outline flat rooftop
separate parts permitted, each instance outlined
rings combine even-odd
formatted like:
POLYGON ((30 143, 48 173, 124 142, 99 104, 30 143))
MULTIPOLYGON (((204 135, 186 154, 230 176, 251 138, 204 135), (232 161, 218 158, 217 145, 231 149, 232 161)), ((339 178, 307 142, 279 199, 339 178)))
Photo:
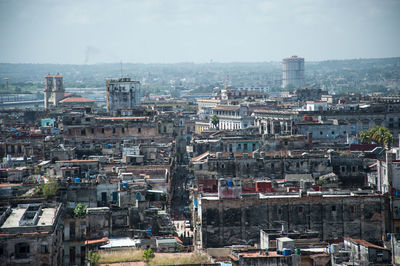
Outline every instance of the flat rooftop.
POLYGON ((51 226, 54 224, 58 209, 57 206, 53 207, 48 207, 44 205, 36 204, 34 205, 24 204, 19 206, 16 208, 12 208, 11 212, 4 222, 1 226, 0 229, 7 229, 21 227, 38 227, 51 226))

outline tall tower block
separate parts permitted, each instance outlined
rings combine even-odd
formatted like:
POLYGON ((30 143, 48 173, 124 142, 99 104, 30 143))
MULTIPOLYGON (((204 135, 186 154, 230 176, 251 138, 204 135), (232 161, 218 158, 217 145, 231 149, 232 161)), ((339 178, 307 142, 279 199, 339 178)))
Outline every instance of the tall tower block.
POLYGON ((291 85, 297 88, 299 87, 303 87, 305 83, 304 78, 304 58, 301 58, 294 55, 294 56, 287 58, 283 59, 282 66, 282 87, 284 88, 289 85, 291 85))

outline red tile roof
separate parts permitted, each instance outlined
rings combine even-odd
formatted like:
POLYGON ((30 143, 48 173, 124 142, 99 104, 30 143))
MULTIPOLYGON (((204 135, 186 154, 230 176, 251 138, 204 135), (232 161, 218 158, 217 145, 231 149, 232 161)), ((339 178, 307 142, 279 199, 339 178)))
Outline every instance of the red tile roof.
POLYGON ((0 187, 13 187, 22 186, 22 184, 16 184, 6 183, 2 183, 1 182, 0 187))
POLYGON ((379 146, 376 144, 351 144, 349 148, 350 151, 370 151, 379 146))
POLYGON ((387 250, 386 248, 373 244, 365 240, 350 238, 351 237, 346 237, 345 239, 361 245, 363 246, 375 248, 380 249, 387 250))
POLYGON ((92 240, 87 240, 85 241, 85 245, 95 244, 104 243, 102 242, 109 243, 109 239, 107 237, 103 237, 105 238, 92 240))
POLYGON ((209 152, 206 152, 196 157, 192 158, 193 163, 194 161, 198 161, 203 159, 209 155, 209 152))
POLYGON ((183 242, 176 236, 173 237, 181 244, 183 244, 183 242))
POLYGON ((59 102, 64 103, 82 102, 94 102, 93 100, 83 97, 70 97, 65 99, 64 99, 59 102))
POLYGON ((240 109, 240 106, 236 105, 232 105, 228 106, 224 105, 219 105, 221 106, 217 106, 213 108, 213 110, 217 110, 230 111, 235 111, 240 109))
POLYGON ((56 161, 56 163, 78 163, 93 162, 97 162, 100 160, 96 159, 92 159, 94 160, 64 160, 56 161))

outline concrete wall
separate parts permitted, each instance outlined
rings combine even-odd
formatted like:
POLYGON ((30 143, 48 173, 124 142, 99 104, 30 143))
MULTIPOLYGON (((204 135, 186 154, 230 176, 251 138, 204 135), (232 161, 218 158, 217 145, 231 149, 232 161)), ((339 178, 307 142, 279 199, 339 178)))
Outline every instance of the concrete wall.
POLYGON ((211 199, 201 199, 201 231, 203 243, 203 247, 219 247, 236 244, 249 244, 259 243, 260 229, 273 229, 280 230, 282 226, 275 221, 288 221, 288 230, 296 230, 300 231, 311 230, 319 232, 319 237, 323 240, 334 240, 346 236, 373 241, 381 240, 382 234, 386 232, 384 218, 388 210, 383 196, 349 197, 328 197, 278 198, 260 199, 256 198, 215 200, 211 199))

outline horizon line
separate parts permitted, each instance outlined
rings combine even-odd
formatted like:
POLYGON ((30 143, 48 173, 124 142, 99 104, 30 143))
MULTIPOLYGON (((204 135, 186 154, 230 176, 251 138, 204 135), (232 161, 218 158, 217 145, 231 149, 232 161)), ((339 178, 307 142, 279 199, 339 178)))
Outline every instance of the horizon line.
MULTIPOLYGON (((163 65, 186 64, 200 65, 213 64, 247 64, 270 63, 282 63, 282 61, 269 60, 271 61, 230 61, 224 62, 219 61, 201 62, 179 61, 181 62, 150 62, 146 63, 142 62, 122 62, 124 64, 149 65, 163 65)), ((34 62, 36 63, 30 62, 0 62, 0 64, 11 64, 18 65, 16 64, 31 65, 68 65, 91 66, 98 65, 117 64, 121 64, 121 60, 118 62, 110 62, 84 63, 81 64, 77 63, 56 63, 40 62, 42 63, 34 62)), ((316 63, 330 61, 343 61, 360 60, 389 59, 393 59, 400 58, 400 56, 393 56, 391 57, 367 57, 363 58, 361 57, 357 58, 335 59, 312 60, 308 60, 304 57, 306 64, 307 62, 316 63)))

